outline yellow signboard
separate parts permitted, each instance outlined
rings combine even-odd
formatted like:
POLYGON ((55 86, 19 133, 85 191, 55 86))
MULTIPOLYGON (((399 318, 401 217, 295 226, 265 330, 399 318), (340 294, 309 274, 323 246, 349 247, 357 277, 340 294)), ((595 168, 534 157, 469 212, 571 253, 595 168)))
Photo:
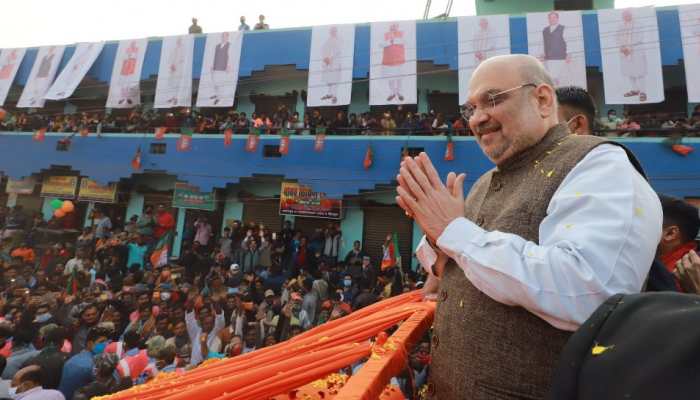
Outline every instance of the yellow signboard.
POLYGON ((44 178, 42 185, 41 194, 42 197, 74 198, 77 189, 78 177, 74 176, 49 176, 44 178))

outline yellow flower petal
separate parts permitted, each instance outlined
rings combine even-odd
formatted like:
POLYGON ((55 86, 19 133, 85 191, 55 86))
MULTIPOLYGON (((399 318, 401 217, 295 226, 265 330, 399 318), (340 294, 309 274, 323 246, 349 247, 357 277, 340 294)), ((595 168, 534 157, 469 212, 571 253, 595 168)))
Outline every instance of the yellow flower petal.
POLYGON ((551 170, 548 172, 547 172, 546 176, 549 177, 551 177, 553 175, 554 171, 553 169, 551 170))
POLYGON ((604 346, 597 344, 592 348, 592 354, 593 356, 597 356, 602 354, 607 351, 614 348, 614 345, 608 346, 604 346))

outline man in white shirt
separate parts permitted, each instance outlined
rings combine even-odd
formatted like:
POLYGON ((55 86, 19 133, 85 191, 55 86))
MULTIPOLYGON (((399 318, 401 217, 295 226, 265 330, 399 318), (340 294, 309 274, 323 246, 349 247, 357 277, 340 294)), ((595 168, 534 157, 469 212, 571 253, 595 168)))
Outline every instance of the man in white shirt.
POLYGON ((12 381, 9 392, 12 398, 18 400, 66 400, 60 391, 49 389, 44 389, 41 385, 41 367, 36 365, 32 365, 19 370, 15 375, 12 381))
POLYGON ((518 398, 541 399, 546 395, 557 359, 571 331, 575 330, 612 294, 639 292, 648 273, 661 232, 662 213, 658 197, 640 173, 636 159, 621 146, 597 137, 570 135, 564 124, 559 124, 556 96, 550 76, 536 59, 525 55, 494 56, 477 67, 469 85, 469 123, 483 152, 497 166, 475 182, 465 202, 463 191, 464 175, 449 174, 444 185, 426 154, 401 162, 397 202, 414 218, 426 234, 415 253, 430 275, 426 287, 431 287, 439 302, 434 325, 431 378, 428 390, 439 398, 518 398))
POLYGON ((185 320, 192 347, 190 365, 196 366, 201 362, 205 360, 209 350, 216 352, 221 350, 214 348, 218 333, 225 327, 225 318, 218 302, 215 302, 215 316, 208 314, 201 318, 201 325, 196 316, 192 302, 190 300, 185 316, 185 320), (206 335, 206 339, 202 340, 204 335, 206 335))

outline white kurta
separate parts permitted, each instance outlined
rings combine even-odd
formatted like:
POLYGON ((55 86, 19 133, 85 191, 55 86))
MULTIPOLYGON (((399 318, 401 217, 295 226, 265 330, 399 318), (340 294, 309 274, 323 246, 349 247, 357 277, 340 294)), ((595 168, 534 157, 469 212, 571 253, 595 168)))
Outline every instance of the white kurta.
MULTIPOLYGON (((614 145, 601 145, 593 150, 572 169, 550 200, 545 218, 539 226, 540 243, 529 242, 517 235, 495 231, 486 231, 464 217, 451 222, 436 242, 437 246, 458 264, 473 285, 494 300, 504 304, 522 307, 560 329, 572 331, 577 329, 599 305, 614 294, 639 292, 647 276, 661 235, 662 211, 658 196, 646 181, 631 165, 624 150, 614 145)), ((435 263, 437 254, 423 238, 415 253, 424 268, 435 263)))
POLYGON ((617 45, 621 48, 625 47, 631 51, 626 55, 620 51, 620 66, 622 75, 631 78, 639 78, 647 75, 647 59, 645 51, 643 48, 644 37, 644 33, 632 22, 622 24, 619 29, 616 37, 617 41, 617 45))
POLYGON ((336 84, 341 81, 341 67, 343 43, 339 38, 330 36, 326 41, 321 48, 322 61, 321 65, 322 69, 322 75, 321 77, 323 82, 329 85, 336 84))

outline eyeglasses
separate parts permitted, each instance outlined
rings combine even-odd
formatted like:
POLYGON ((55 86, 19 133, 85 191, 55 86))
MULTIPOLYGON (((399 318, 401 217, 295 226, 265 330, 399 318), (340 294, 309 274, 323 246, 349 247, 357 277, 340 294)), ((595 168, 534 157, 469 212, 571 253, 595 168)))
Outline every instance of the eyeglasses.
POLYGON ((494 93, 485 93, 477 104, 466 103, 461 114, 468 120, 475 114, 477 110, 481 110, 485 112, 492 112, 495 107, 503 102, 508 98, 507 94, 526 87, 537 87, 537 85, 533 83, 526 83, 515 87, 494 93))

